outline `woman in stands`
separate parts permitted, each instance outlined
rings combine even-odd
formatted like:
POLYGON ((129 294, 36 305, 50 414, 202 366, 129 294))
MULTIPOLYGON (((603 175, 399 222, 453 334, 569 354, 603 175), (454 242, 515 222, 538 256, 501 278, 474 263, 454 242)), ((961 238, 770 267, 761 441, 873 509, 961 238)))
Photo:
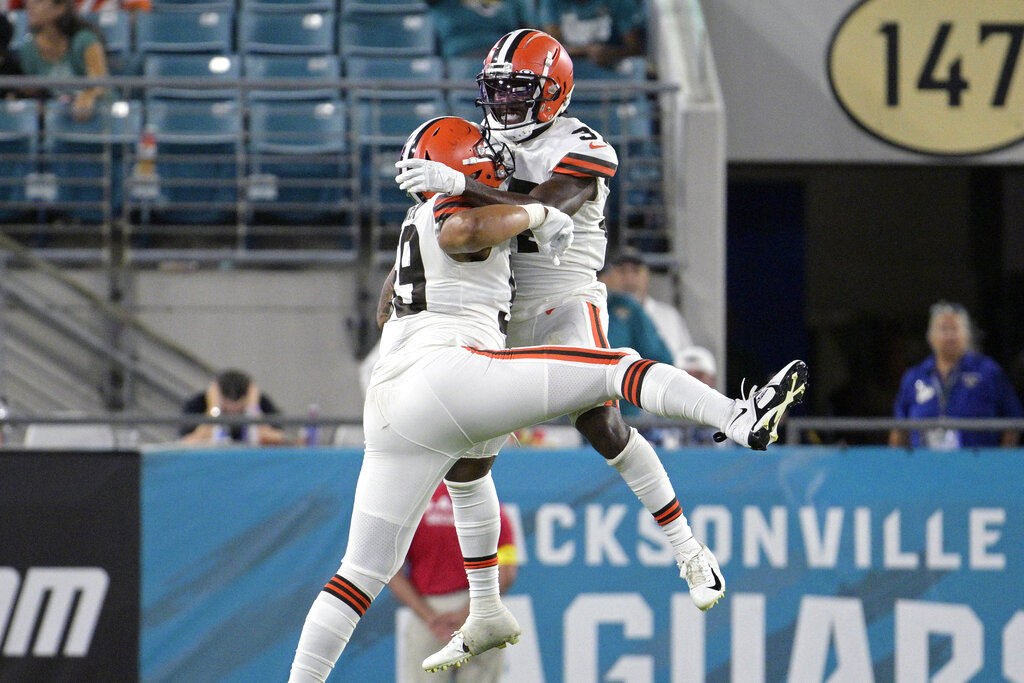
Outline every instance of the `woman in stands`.
MULTIPOLYGON (((57 78, 84 77, 106 77, 108 70, 102 33, 98 27, 79 17, 71 0, 27 0, 26 8, 31 39, 25 41, 20 50, 20 60, 24 74, 57 78)), ((50 95, 68 99, 75 119, 84 120, 92 116, 97 100, 108 93, 103 87, 89 87, 81 89, 58 87, 50 89, 50 95)))

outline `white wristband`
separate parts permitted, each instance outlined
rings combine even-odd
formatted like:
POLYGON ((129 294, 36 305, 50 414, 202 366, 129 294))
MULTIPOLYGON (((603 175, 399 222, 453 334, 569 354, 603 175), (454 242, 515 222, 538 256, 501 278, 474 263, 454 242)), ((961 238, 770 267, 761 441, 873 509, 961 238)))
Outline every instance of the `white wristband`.
POLYGON ((520 205, 520 207, 526 211, 529 217, 529 223, 528 228, 532 229, 537 227, 543 223, 547 216, 547 208, 545 205, 538 203, 530 203, 532 204, 520 205))
POLYGON ((459 196, 464 193, 466 185, 466 175, 458 172, 454 178, 451 196, 459 196))

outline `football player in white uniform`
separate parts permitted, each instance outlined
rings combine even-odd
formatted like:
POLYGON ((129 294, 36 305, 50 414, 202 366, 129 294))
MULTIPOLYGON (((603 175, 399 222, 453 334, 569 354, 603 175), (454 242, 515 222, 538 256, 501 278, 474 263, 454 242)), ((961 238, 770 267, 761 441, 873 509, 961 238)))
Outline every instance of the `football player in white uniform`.
MULTIPOLYGON (((517 289, 507 336, 509 347, 555 344, 607 349, 605 332, 608 320, 605 288, 595 276, 603 264, 607 242, 603 215, 609 180, 617 170, 617 155, 607 140, 580 120, 564 115, 574 87, 572 61, 560 43, 545 32, 521 28, 500 38, 491 50, 477 79, 481 93, 477 102, 485 111, 484 125, 493 139, 508 144, 515 160, 513 177, 501 190, 476 181, 465 174, 429 160, 407 159, 398 162, 400 187, 410 192, 436 191, 459 195, 472 206, 500 204, 523 205, 539 201, 573 216, 573 242, 556 267, 528 231, 517 236, 511 258, 517 289)), ((575 426, 618 472, 658 522, 672 544, 681 575, 688 580, 694 602, 702 609, 708 609, 725 592, 711 552, 694 538, 656 451, 637 431, 625 424, 614 402, 572 414, 575 426), (713 600, 706 599, 712 586, 713 600)), ((762 450, 768 443, 738 432, 727 433, 744 446, 762 450)), ((680 389, 693 398, 703 395, 708 388, 689 376, 691 381, 680 389)), ((779 372, 771 382, 791 374, 791 364, 779 372)))
MULTIPOLYGON (((374 369, 364 405, 365 454, 355 492, 348 544, 341 566, 315 600, 305 621, 291 669, 290 683, 324 682, 364 613, 401 564, 428 501, 443 477, 449 487, 470 585, 470 615, 447 648, 423 663, 431 671, 459 665, 472 655, 519 640, 520 628, 499 598, 497 580, 497 498, 489 471, 497 445, 487 443, 517 429, 610 400, 627 399, 657 414, 703 421, 744 439, 752 432, 760 442, 769 443, 782 412, 803 396, 806 367, 796 360, 766 388, 786 398, 761 411, 755 399, 732 401, 710 389, 695 399, 684 387, 692 378, 674 367, 645 360, 629 349, 611 350, 557 346, 505 349, 503 328, 513 296, 508 241, 527 229, 553 260, 571 245, 572 220, 559 210, 539 203, 471 208, 462 197, 421 192, 424 201, 407 213, 396 257, 393 309, 384 327, 380 359, 374 369)), ((505 168, 478 126, 454 117, 441 117, 419 127, 406 144, 402 157, 430 158, 468 173, 481 183, 496 186, 505 168)), ((698 597, 717 600, 716 591, 706 585, 698 597)), ((711 583, 722 584, 711 557, 711 583)), ((682 514, 677 505, 663 513, 666 518, 682 514)))

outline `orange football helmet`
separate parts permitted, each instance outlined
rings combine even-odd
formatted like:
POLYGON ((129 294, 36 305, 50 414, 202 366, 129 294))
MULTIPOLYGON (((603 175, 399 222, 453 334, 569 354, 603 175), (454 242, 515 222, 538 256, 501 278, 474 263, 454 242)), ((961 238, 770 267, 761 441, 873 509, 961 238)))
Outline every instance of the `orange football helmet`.
MULTIPOLYGON (((493 144, 486 133, 479 125, 454 116, 443 116, 422 123, 409 137, 401 150, 401 160, 416 158, 439 162, 491 187, 498 187, 514 171, 511 153, 503 143, 493 144)), ((420 204, 431 198, 435 192, 409 193, 420 204)))
POLYGON ((483 71, 476 77, 481 93, 476 103, 485 110, 485 126, 499 133, 503 139, 518 142, 528 137, 539 127, 549 123, 562 113, 569 104, 574 85, 572 60, 562 45, 547 33, 533 29, 518 29, 505 35, 493 46, 484 62, 483 71))

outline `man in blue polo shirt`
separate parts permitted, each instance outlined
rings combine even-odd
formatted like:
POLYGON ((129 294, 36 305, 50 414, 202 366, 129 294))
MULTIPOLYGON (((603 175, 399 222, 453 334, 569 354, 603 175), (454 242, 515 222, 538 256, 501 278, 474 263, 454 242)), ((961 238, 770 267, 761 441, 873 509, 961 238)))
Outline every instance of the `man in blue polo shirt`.
MULTIPOLYGON (((1021 403, 1006 375, 994 360, 973 350, 973 337, 969 315, 961 306, 940 300, 931 307, 927 340, 934 353, 922 363, 907 370, 902 379, 900 389, 894 404, 894 417, 899 418, 994 418, 1022 416, 1021 403)), ((1003 432, 936 429, 922 432, 912 431, 909 436, 909 445, 943 449, 1004 446, 1015 446, 1019 435, 1014 429, 1003 432)), ((902 446, 908 443, 907 432, 893 429, 888 442, 892 446, 902 446)))

